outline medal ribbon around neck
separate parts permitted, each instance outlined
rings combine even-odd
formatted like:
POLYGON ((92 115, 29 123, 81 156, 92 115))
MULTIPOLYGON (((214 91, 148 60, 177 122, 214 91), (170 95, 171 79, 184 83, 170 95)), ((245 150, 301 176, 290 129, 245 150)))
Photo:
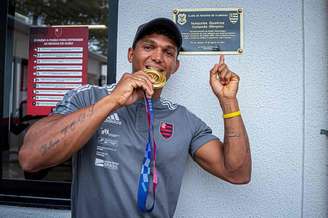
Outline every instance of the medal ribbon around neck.
POLYGON ((153 104, 152 99, 144 96, 147 116, 148 136, 143 163, 141 169, 139 180, 137 200, 137 204, 139 208, 142 212, 150 212, 153 210, 155 203, 155 197, 156 189, 158 181, 156 170, 156 144, 154 138, 154 119, 153 104), (152 177, 153 189, 153 201, 151 207, 147 209, 147 199, 149 190, 149 182, 151 182, 152 177), (153 169, 151 172, 151 163, 153 165, 153 169), (153 151, 153 161, 152 158, 152 149, 153 151))

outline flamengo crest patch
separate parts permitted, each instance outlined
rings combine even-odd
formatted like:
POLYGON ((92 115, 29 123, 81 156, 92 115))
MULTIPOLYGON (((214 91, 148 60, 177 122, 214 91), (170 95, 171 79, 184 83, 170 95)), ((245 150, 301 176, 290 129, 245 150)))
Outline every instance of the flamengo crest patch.
POLYGON ((166 139, 169 139, 173 134, 173 124, 172 124, 165 122, 161 122, 160 127, 160 132, 162 136, 166 139))

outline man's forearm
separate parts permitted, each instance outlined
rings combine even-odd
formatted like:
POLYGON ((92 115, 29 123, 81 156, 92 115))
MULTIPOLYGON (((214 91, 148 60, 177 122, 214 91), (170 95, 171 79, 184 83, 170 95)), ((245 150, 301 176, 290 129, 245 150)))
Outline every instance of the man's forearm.
MULTIPOLYGON (((241 116, 238 116, 230 118, 224 119, 224 130, 225 128, 224 137, 224 160, 226 168, 230 171, 234 171, 238 170, 242 168, 246 170, 250 170, 251 164, 251 157, 248 138, 246 130, 241 116)), ((228 102, 220 102, 224 114, 235 112, 240 110, 236 99, 228 102)))
POLYGON ((106 96, 95 104, 67 115, 61 116, 54 115, 41 120, 31 127, 24 139, 24 143, 19 153, 19 160, 24 170, 29 171, 37 171, 41 169, 56 165, 68 159, 73 153, 77 151, 89 140, 96 130, 111 112, 117 109, 118 105, 113 101, 110 96, 106 96))

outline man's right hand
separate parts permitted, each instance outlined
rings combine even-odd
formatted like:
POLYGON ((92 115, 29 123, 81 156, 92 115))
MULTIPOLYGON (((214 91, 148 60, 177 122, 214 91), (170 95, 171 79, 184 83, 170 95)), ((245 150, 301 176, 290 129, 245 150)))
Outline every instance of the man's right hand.
POLYGON ((145 72, 141 71, 138 71, 134 73, 124 73, 122 77, 111 94, 111 98, 112 96, 116 101, 119 106, 126 106, 132 104, 136 101, 143 98, 145 93, 147 97, 151 97, 154 93, 152 82, 152 79, 145 72))

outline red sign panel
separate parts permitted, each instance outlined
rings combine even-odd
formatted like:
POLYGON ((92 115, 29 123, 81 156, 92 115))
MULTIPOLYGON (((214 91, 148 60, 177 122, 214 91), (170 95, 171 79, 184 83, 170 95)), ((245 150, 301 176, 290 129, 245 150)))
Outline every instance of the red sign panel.
POLYGON ((88 42, 88 27, 39 27, 35 28, 31 28, 29 49, 28 72, 28 84, 27 115, 48 115, 51 110, 64 95, 67 91, 71 89, 87 83, 88 42))

